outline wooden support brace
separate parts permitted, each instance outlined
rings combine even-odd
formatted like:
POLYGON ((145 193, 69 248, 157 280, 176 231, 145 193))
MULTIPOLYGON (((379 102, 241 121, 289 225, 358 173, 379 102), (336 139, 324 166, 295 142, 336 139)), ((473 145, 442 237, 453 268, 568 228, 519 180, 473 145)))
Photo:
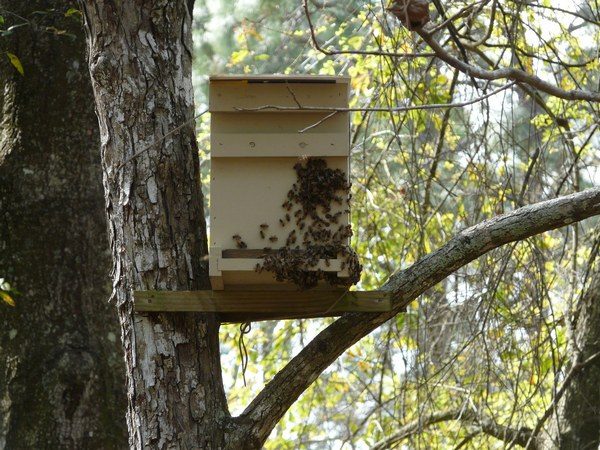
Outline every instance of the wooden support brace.
POLYGON ((295 291, 218 291, 205 290, 201 291, 134 291, 134 305, 136 312, 194 312, 219 313, 223 322, 238 322, 336 316, 346 312, 383 312, 391 310, 390 292, 380 291, 351 291, 335 290, 331 291, 321 290, 295 291))

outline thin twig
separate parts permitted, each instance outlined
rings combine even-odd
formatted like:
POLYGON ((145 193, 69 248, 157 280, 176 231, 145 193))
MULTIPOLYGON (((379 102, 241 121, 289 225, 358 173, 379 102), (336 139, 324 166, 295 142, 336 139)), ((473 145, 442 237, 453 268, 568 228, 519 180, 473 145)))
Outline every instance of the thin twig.
POLYGON ((553 96, 567 100, 585 100, 593 102, 600 102, 600 92, 591 91, 579 89, 565 90, 525 71, 511 67, 492 70, 487 70, 460 60, 452 55, 442 47, 438 41, 423 27, 413 28, 421 37, 434 51, 439 59, 451 66, 470 76, 481 79, 490 80, 507 79, 526 84, 534 88, 553 96))
POLYGON ((258 111, 271 110, 294 111, 320 111, 343 112, 393 112, 395 113, 419 110, 426 110, 450 108, 454 108, 468 106, 485 100, 515 85, 517 81, 513 81, 482 96, 466 101, 453 103, 429 104, 410 106, 391 108, 376 107, 372 108, 345 108, 322 106, 300 106, 302 107, 293 106, 273 105, 269 104, 253 108, 243 108, 235 107, 234 109, 238 111, 258 111))
POLYGON ((374 51, 355 50, 353 51, 329 50, 324 49, 319 43, 316 37, 316 34, 310 13, 308 9, 307 0, 302 1, 303 6, 308 23, 311 36, 312 43, 316 50, 326 55, 330 56, 348 54, 353 54, 367 56, 381 56, 399 58, 409 58, 432 57, 437 55, 434 53, 402 53, 374 51))
POLYGON ((333 111, 318 121, 300 130, 298 130, 299 133, 303 133, 322 124, 324 122, 337 114, 340 111, 333 111))
POLYGON ((124 166, 132 161, 149 150, 155 147, 164 141, 167 137, 171 136, 183 128, 202 116, 209 111, 206 109, 192 118, 191 118, 175 128, 167 132, 166 134, 156 141, 150 144, 123 161, 122 163, 117 166, 116 170, 118 171, 124 167, 124 166))

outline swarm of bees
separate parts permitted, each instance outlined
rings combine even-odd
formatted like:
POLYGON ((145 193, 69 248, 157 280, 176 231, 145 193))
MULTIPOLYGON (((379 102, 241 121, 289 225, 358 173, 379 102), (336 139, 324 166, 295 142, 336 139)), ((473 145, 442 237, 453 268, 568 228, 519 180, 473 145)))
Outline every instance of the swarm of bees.
MULTIPOLYGON (((329 168, 325 160, 317 158, 306 158, 294 165, 297 176, 297 180, 287 194, 287 198, 282 205, 284 212, 279 221, 280 227, 285 227, 293 221, 296 226, 289 232, 284 246, 276 250, 265 253, 263 263, 256 266, 256 272, 271 271, 278 281, 289 281, 295 284, 301 289, 306 289, 316 286, 321 279, 332 285, 348 286, 356 283, 360 278, 362 267, 355 252, 347 246, 347 240, 352 234, 351 225, 338 224, 342 211, 332 212, 332 205, 337 204, 347 215, 349 211, 350 187, 342 170, 329 168), (315 267, 321 259, 325 260, 325 265, 329 267, 329 259, 342 258, 342 270, 348 268, 349 278, 339 278, 336 272, 328 272, 321 270, 307 270, 315 267)), ((260 225, 259 233, 262 239, 266 238, 269 225, 265 223, 260 225)), ((245 244, 236 234, 233 238, 239 248, 245 248, 245 244)), ((273 235, 267 238, 271 242, 278 242, 278 237, 273 235)))

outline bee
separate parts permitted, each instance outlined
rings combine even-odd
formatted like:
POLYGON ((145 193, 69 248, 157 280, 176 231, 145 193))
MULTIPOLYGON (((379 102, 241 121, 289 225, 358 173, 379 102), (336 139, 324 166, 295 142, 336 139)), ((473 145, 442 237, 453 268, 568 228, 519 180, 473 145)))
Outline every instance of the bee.
POLYGON ((269 241, 272 242, 276 242, 278 241, 278 237, 276 236, 271 236, 270 238, 269 236, 269 241))
POLYGON ((265 228, 266 230, 269 226, 268 224, 264 223, 260 225, 260 228, 264 230, 265 228))
POLYGON ((259 231, 261 238, 261 239, 265 239, 265 234, 263 230, 262 229, 259 231))
POLYGON ((285 218, 288 223, 291 219, 289 214, 287 213, 286 212, 285 218))
POLYGON ((279 219, 279 222, 282 228, 283 227, 285 226, 285 223, 283 219, 279 219))
POLYGON ((241 240, 241 236, 238 234, 236 234, 232 236, 232 240, 233 239, 237 241, 241 240))
POLYGON ((325 263, 326 267, 330 267, 330 260, 326 258, 325 261, 325 263))
POLYGON ((341 264, 341 270, 344 270, 346 266, 346 262, 342 261, 341 264))
POLYGON ((292 244, 296 243, 297 238, 296 235, 296 230, 292 230, 292 231, 289 235, 286 242, 286 246, 290 246, 292 244))
POLYGON ((302 222, 298 224, 299 229, 302 230, 305 228, 305 224, 306 223, 302 222))
POLYGON ((247 248, 247 244, 243 241, 239 240, 241 241, 236 241, 236 244, 238 248, 243 249, 247 248))

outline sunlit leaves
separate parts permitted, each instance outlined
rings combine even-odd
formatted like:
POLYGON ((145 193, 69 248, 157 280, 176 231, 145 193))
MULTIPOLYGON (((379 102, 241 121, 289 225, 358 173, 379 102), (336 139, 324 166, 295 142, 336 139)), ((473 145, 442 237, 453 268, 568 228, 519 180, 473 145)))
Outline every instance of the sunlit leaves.
POLYGON ((23 66, 19 58, 15 54, 8 52, 6 52, 8 59, 15 69, 23 76, 24 76, 24 71, 23 66))
MULTIPOLYGON (((457 272, 408 306, 408 310, 347 351, 297 402, 271 436, 266 448, 366 448, 396 431, 398 427, 438 410, 473 407, 509 427, 533 426, 564 374, 567 349, 566 321, 580 292, 590 252, 587 232, 596 226, 594 222, 578 230, 567 228, 492 252, 457 272)), ((352 244, 366 266, 358 288, 377 289, 396 271, 404 269, 445 243, 460 230, 518 207, 586 187, 598 181, 597 106, 539 95, 533 97, 520 86, 466 108, 404 112, 360 111, 351 116, 352 221, 354 233, 352 244)), ((379 2, 339 3, 327 8, 311 8, 317 42, 325 49, 347 52, 328 57, 314 49, 305 18, 297 2, 257 2, 262 16, 239 20, 235 27, 235 48, 223 56, 230 72, 339 74, 352 76, 352 108, 389 108, 470 100, 497 86, 480 81, 475 90, 469 77, 459 75, 436 59, 357 54, 352 52, 415 53, 427 51, 416 36, 384 13, 379 2)), ((564 88, 598 89, 600 63, 596 55, 600 34, 590 25, 579 26, 579 19, 547 10, 552 2, 500 2, 489 34, 493 2, 483 3, 477 13, 457 19, 462 34, 487 41, 468 57, 485 68, 517 67, 564 88)), ((225 360, 231 364, 229 396, 238 411, 328 320, 257 324, 250 335, 249 387, 243 387, 239 373, 238 329, 228 327, 223 336, 225 360)), ((424 429, 402 443, 408 448, 455 448, 468 435, 470 448, 502 446, 497 439, 477 433, 477 427, 453 420, 424 429)), ((449 15, 460 10, 466 2, 447 4, 449 15)), ((441 30, 442 41, 450 37, 441 30)), ((458 54, 452 43, 446 46, 458 54)))
POLYGON ((14 290, 11 286, 4 278, 0 278, 0 300, 5 304, 10 306, 15 307, 16 305, 14 298, 14 290))

